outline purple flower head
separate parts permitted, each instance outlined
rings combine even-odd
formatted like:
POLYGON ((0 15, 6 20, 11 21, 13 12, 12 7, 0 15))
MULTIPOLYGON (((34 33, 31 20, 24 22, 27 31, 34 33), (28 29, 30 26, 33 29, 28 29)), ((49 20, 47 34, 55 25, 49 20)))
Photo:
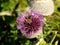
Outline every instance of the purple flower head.
POLYGON ((39 35, 42 29, 44 24, 43 20, 43 16, 39 13, 33 10, 29 11, 30 12, 20 14, 20 17, 19 15, 16 21, 17 23, 17 29, 19 29, 24 36, 28 38, 34 38, 38 35, 39 35))

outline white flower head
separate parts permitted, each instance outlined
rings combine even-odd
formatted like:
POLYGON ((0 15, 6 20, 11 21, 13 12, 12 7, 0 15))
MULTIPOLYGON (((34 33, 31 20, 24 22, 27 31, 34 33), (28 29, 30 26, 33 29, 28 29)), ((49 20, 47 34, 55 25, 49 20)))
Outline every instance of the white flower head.
POLYGON ((34 0, 30 2, 30 7, 35 10, 41 13, 45 16, 51 15, 54 11, 54 4, 52 0, 34 0))

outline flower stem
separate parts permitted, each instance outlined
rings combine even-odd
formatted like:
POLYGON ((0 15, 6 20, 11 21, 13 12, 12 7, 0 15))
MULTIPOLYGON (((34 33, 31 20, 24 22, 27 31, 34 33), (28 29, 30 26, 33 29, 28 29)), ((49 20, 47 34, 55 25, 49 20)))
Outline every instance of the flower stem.
POLYGON ((50 45, 52 45, 53 42, 56 37, 57 33, 57 31, 56 31, 54 36, 50 43, 50 45))

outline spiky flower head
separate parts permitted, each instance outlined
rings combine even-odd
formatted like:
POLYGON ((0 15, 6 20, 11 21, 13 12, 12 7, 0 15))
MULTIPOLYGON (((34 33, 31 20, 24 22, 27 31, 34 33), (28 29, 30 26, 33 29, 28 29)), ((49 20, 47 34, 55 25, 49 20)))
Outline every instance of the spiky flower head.
POLYGON ((41 15, 40 13, 33 10, 32 10, 26 13, 21 13, 19 17, 18 15, 16 22, 17 22, 17 29, 19 29, 21 31, 22 35, 28 38, 34 38, 38 36, 41 32, 44 24, 43 19, 42 13, 41 15))

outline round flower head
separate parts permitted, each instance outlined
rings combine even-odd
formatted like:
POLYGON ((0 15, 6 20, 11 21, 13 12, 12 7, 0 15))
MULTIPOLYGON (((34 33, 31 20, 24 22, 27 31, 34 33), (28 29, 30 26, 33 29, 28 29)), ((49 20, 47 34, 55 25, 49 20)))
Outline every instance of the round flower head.
POLYGON ((30 1, 30 3, 29 3, 31 8, 35 10, 40 12, 45 16, 51 15, 54 11, 54 4, 52 0, 32 0, 34 1, 30 1))
POLYGON ((28 38, 34 38, 38 36, 42 30, 44 24, 43 20, 43 16, 39 13, 33 10, 29 11, 30 12, 20 14, 20 16, 18 16, 16 21, 17 23, 17 29, 19 29, 24 36, 28 38))

